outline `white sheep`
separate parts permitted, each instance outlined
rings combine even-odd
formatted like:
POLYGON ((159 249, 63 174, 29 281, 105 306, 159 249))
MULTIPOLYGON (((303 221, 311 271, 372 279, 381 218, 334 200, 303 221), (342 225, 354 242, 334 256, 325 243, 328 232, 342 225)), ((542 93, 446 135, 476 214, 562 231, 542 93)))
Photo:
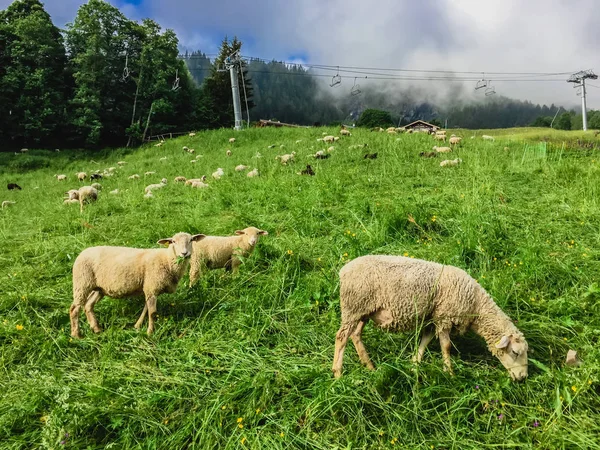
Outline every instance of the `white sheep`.
POLYGON ((119 193, 119 189, 115 189, 111 191, 110 190, 109 194, 116 195, 120 194, 119 193))
POLYGON ((181 176, 177 176, 176 178, 175 176, 174 182, 184 182, 184 184, 187 180, 186 177, 181 176))
POLYGON ((203 175, 201 178, 193 179, 189 179, 185 181, 185 185, 191 185, 195 182, 202 182, 206 181, 206 176, 203 175))
POLYGON ((331 146, 327 148, 327 152, 331 152, 335 150, 335 147, 333 146, 331 146))
POLYGON ((15 201, 11 201, 7 200, 2 202, 1 207, 3 209, 15 204, 17 203, 15 201))
POLYGON ((248 166, 241 164, 237 166, 236 165, 235 170, 236 172, 240 172, 245 170, 248 169, 248 166))
POLYGON ((224 171, 222 168, 218 168, 215 172, 212 173, 212 177, 217 180, 219 180, 223 175, 224 177, 224 171))
POLYGON ((190 132, 188 136, 191 137, 195 137, 196 135, 196 133, 194 132, 190 132))
POLYGON ((87 178, 87 174, 84 172, 78 172, 77 174, 76 172, 76 177, 77 177, 79 181, 83 181, 87 178))
POLYGON ((268 235, 268 232, 254 227, 249 227, 242 230, 237 230, 234 236, 206 236, 203 240, 193 244, 193 251, 190 263, 190 287, 194 285, 199 278, 203 269, 215 269, 224 268, 228 271, 232 271, 236 273, 241 263, 240 257, 245 258, 250 256, 258 242, 260 236, 268 235))
POLYGON ((163 145, 164 141, 160 141, 159 143, 155 144, 155 147, 159 147, 163 145))
POLYGON ((191 185, 192 188, 199 188, 197 189, 208 188, 209 186, 209 185, 201 181, 193 181, 191 185))
POLYGON ((150 176, 156 174, 156 172, 154 171, 148 171, 144 173, 144 176, 150 176))
POLYGON ((136 180, 140 178, 141 177, 137 174, 134 174, 128 177, 131 180, 136 180))
POLYGON ((146 186, 144 192, 146 193, 144 194, 152 193, 152 191, 163 188, 167 183, 167 179, 165 178, 164 177, 161 181, 161 183, 153 184, 146 186))
POLYGON ((333 372, 336 377, 341 377, 343 354, 348 338, 352 338, 362 363, 370 369, 375 369, 360 338, 363 328, 369 319, 383 329, 397 331, 412 331, 421 323, 425 325, 415 362, 420 362, 427 346, 436 333, 439 337, 445 369, 452 374, 450 332, 454 327, 462 334, 471 329, 485 339, 489 349, 500 361, 516 381, 527 377, 527 357, 528 345, 523 335, 481 286, 463 270, 455 267, 412 258, 383 255, 369 255, 357 258, 345 265, 340 271, 341 326, 336 336, 333 372))
POLYGON ((21 154, 22 153, 24 153, 28 152, 28 149, 27 148, 24 148, 20 149, 21 154))
POLYGON ((340 135, 347 136, 351 136, 351 132, 349 130, 345 129, 341 129, 340 131, 340 135))
POLYGON ((91 186, 83 186, 77 190, 70 190, 65 193, 68 195, 68 199, 63 203, 74 203, 78 202, 80 205, 80 212, 82 212, 84 203, 92 202, 97 200, 98 194, 98 190, 91 186))
POLYGON ((248 172, 247 175, 247 177, 253 178, 251 177, 257 177, 259 176, 259 172, 257 168, 252 169, 254 170, 248 172))
POLYGON ((127 164, 127 162, 123 161, 119 161, 118 160, 117 165, 122 166, 127 164))
POLYGON ((444 134, 435 134, 434 137, 435 140, 441 140, 445 142, 446 138, 446 135, 444 134))
POLYGON ((330 135, 329 135, 322 138, 322 141, 327 143, 331 143, 335 142, 335 137, 330 135))
POLYGON ((280 161, 282 165, 286 165, 290 162, 293 162, 296 154, 296 152, 292 152, 291 154, 278 155, 275 159, 280 160, 280 161))
POLYGON ((482 139, 487 140, 495 141, 493 140, 495 140, 494 136, 486 135, 481 135, 482 139))
POLYGON ((79 202, 79 200, 77 199, 64 199, 63 204, 78 204, 79 202))
POLYGON ((451 167, 459 165, 462 161, 462 159, 458 158, 457 159, 451 160, 445 160, 440 162, 440 166, 443 167, 451 167))
POLYGON ((101 191, 102 189, 102 185, 98 183, 92 183, 91 186, 92 187, 96 189, 97 191, 101 191))
POLYGON ((443 147, 433 146, 433 148, 432 149, 439 153, 447 153, 452 151, 453 150, 449 147, 443 147))
POLYGON ((459 137, 453 135, 453 136, 450 137, 449 142, 451 145, 455 145, 459 144, 462 139, 463 138, 459 137))
POLYGON ((227 150, 226 152, 226 156, 228 157, 232 156, 232 154, 231 150, 227 150))
POLYGON ((58 181, 65 181, 67 180, 67 176, 64 174, 58 174, 54 176, 56 177, 58 181))
POLYGON ((147 313, 149 323, 147 332, 150 336, 154 330, 154 315, 156 311, 157 297, 162 293, 175 293, 180 279, 188 268, 189 258, 193 251, 191 244, 204 238, 202 234, 191 235, 187 233, 177 233, 171 238, 158 240, 159 245, 169 244, 168 248, 156 249, 144 249, 108 246, 91 247, 82 251, 76 259, 73 266, 73 302, 70 308, 71 336, 75 338, 81 338, 78 319, 81 307, 83 306, 91 329, 96 333, 102 332, 94 313, 94 306, 106 295, 115 298, 125 298, 143 294, 145 298, 145 307, 134 328, 140 328, 147 313))
POLYGON ((229 141, 230 144, 232 144, 236 142, 236 139, 234 138, 230 138, 229 141))

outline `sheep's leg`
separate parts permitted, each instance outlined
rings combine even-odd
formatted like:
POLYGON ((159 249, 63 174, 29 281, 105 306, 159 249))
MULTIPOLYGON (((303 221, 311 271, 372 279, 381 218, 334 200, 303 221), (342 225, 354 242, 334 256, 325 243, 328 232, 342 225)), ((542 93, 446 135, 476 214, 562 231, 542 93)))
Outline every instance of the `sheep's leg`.
POLYGON ((145 302, 143 310, 138 320, 134 326, 137 329, 139 329, 142 325, 146 316, 148 309, 147 305, 145 302))
POLYGON ((201 273, 201 267, 202 263, 192 255, 191 262, 190 260, 189 282, 189 287, 191 288, 197 281, 200 277, 201 273))
POLYGON ((71 336, 74 338, 81 338, 82 336, 80 332, 79 323, 79 316, 81 307, 85 304, 86 299, 89 295, 85 291, 80 289, 76 287, 74 290, 74 299, 72 304, 70 307, 71 336))
POLYGON ((349 323, 343 324, 336 334, 334 360, 332 368, 335 378, 340 378, 342 373, 342 368, 344 351, 347 343, 348 339, 352 333, 358 326, 358 322, 349 323))
POLYGON ((444 329, 438 331, 438 335, 441 347, 444 365, 444 370, 448 372, 450 375, 454 375, 450 355, 451 346, 450 335, 450 330, 444 329))
POLYGON ((428 345, 434 337, 435 333, 433 328, 426 327, 423 332, 417 354, 413 359, 413 362, 417 363, 421 363, 425 351, 428 345))
POLYGON ((238 258, 234 256, 231 261, 231 270, 233 273, 234 274, 238 273, 240 265, 241 265, 241 260, 238 258))
POLYGON ((97 291, 92 291, 88 297, 84 308, 86 316, 90 326, 94 333, 99 333, 102 331, 99 325, 96 317, 94 313, 94 307, 104 296, 101 292, 97 291))
POLYGON ((155 295, 149 295, 146 299, 146 303, 148 314, 149 326, 148 324, 147 334, 150 335, 154 332, 154 316, 156 313, 157 299, 155 295))
POLYGON ((357 326, 354 332, 350 336, 352 340, 358 354, 360 361, 370 370, 375 370, 375 368, 371 361, 369 356, 363 343, 361 337, 362 331, 368 320, 365 318, 360 321, 357 326))

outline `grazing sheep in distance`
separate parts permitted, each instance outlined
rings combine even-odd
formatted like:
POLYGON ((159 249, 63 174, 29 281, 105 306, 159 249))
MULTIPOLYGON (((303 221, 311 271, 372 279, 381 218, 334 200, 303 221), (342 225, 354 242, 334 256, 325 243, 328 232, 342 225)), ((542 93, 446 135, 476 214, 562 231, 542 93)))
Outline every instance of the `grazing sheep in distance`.
POLYGON ((164 141, 160 141, 159 143, 155 144, 155 147, 159 147, 163 145, 164 141))
POLYGON ((240 172, 245 170, 249 167, 245 165, 239 165, 235 167, 235 171, 238 172, 240 172))
POLYGON ((437 152, 433 151, 434 152, 421 152, 420 151, 419 156, 427 158, 437 157, 437 152))
POLYGON ((230 138, 229 140, 229 144, 230 143, 232 144, 236 142, 236 139, 234 138, 230 138))
POLYGON ((190 287, 194 285, 201 275, 202 269, 213 269, 224 268, 228 271, 232 271, 236 273, 241 263, 240 257, 246 258, 250 256, 258 242, 260 236, 264 235, 268 235, 268 232, 254 227, 249 227, 242 230, 237 230, 234 236, 207 236, 201 241, 192 244, 193 250, 190 265, 190 287))
POLYGON ((163 188, 167 183, 167 179, 165 178, 164 177, 161 181, 161 183, 153 184, 146 186, 144 192, 146 193, 144 194, 152 193, 154 190, 163 188))
POLYGON ((70 190, 65 194, 69 195, 68 200, 63 203, 73 203, 78 202, 80 205, 80 212, 82 212, 84 203, 92 202, 97 200, 98 194, 98 190, 91 186, 83 186, 77 190, 70 190))
POLYGON ((83 181, 87 178, 87 174, 84 172, 77 172, 76 175, 79 181, 83 181))
POLYGON ((140 178, 141 177, 137 174, 134 174, 128 177, 131 180, 135 180, 140 178))
POLYGON ((302 175, 307 175, 314 176, 315 174, 315 173, 311 166, 307 164, 306 169, 304 169, 297 174, 302 175))
POLYGON ((56 177, 58 181, 65 181, 67 180, 67 176, 63 174, 58 174, 54 176, 56 177))
POLYGON ((492 136, 488 135, 481 135, 482 139, 487 140, 495 141, 494 140, 496 139, 492 136))
POLYGON ((109 194, 115 195, 119 194, 119 189, 117 189, 110 191, 109 194))
POLYGON ((323 142, 330 143, 336 142, 335 141, 335 137, 330 135, 329 135, 322 138, 323 142))
POLYGON ((247 177, 257 177, 259 176, 259 172, 257 168, 254 168, 253 170, 247 173, 247 177))
POLYGON ((10 190, 22 190, 22 189, 18 184, 14 183, 8 183, 7 185, 7 189, 10 190))
POLYGON ((521 380, 527 376, 527 357, 528 345, 523 335, 483 288, 462 269, 429 261, 388 255, 370 255, 357 258, 346 264, 339 272, 340 282, 341 326, 336 336, 333 371, 336 378, 341 376, 344 351, 348 338, 352 338, 360 359, 369 369, 375 370, 361 339, 362 330, 369 319, 383 329, 392 331, 412 331, 420 322, 425 324, 417 354, 413 360, 417 363, 421 361, 428 344, 436 333, 440 340, 445 370, 452 374, 450 333, 454 327, 463 335, 469 328, 484 338, 490 351, 499 359, 514 380, 521 380))
POLYGON ((335 150, 335 147, 334 146, 330 146, 329 148, 328 146, 327 152, 331 152, 335 150))
POLYGON ((20 149, 21 154, 22 153, 24 153, 28 152, 28 149, 27 148, 24 148, 20 149))
POLYGON ((286 165, 290 162, 293 162, 296 152, 292 152, 291 154, 278 155, 275 159, 280 160, 280 161, 282 165, 286 165))
POLYGON ((452 151, 453 150, 449 147, 442 147, 434 146, 433 149, 434 150, 439 153, 447 153, 452 151))
POLYGON ((15 201, 11 201, 7 200, 2 202, 1 207, 3 209, 15 204, 17 203, 15 201))
POLYGON ((377 152, 375 153, 368 153, 364 155, 363 159, 377 159, 378 154, 377 152))
POLYGON ((222 168, 218 168, 215 172, 212 173, 212 177, 217 180, 219 180, 223 175, 224 177, 224 171, 222 168))
POLYGON ((122 166, 128 163, 124 161, 119 161, 118 160, 117 165, 122 166))
POLYGON ((159 240, 158 245, 170 244, 167 249, 142 249, 123 247, 105 246, 91 247, 82 251, 75 260, 73 267, 73 302, 70 308, 71 336, 75 338, 81 338, 78 319, 81 307, 83 306, 90 326, 94 333, 101 333, 100 328, 94 313, 94 306, 106 295, 115 298, 124 298, 143 294, 145 298, 145 306, 142 314, 135 325, 135 328, 141 328, 147 311, 149 323, 147 333, 152 334, 154 330, 154 315, 156 311, 157 298, 161 293, 175 293, 180 279, 188 268, 189 261, 188 257, 192 254, 192 243, 205 238, 202 234, 191 235, 187 233, 177 233, 173 237, 159 240))
POLYGON ((101 191, 102 189, 102 185, 98 183, 92 183, 91 186, 92 187, 98 191, 101 191))
POLYGON ((340 135, 347 136, 351 136, 351 132, 349 130, 345 129, 341 129, 340 131, 340 135))
POLYGON ((182 176, 177 176, 176 178, 175 176, 174 182, 184 182, 184 183, 186 182, 186 178, 182 176))
POLYGON ((154 171, 148 171, 144 173, 144 176, 150 176, 156 174, 156 172, 154 171))
POLYGON ((453 145, 459 144, 462 139, 461 137, 453 136, 451 138, 450 136, 449 142, 452 146, 453 145))
POLYGON ((442 167, 447 167, 445 166, 451 167, 456 166, 462 162, 462 159, 458 158, 457 159, 451 160, 445 160, 440 163, 441 168, 442 167))
POLYGON ((227 150, 226 152, 226 156, 228 157, 232 156, 232 154, 231 150, 227 150))
POLYGON ((91 173, 90 179, 91 181, 96 180, 100 180, 104 177, 101 174, 97 173, 93 173, 92 175, 91 173))
POLYGON ((201 181, 194 181, 191 183, 191 187, 194 188, 208 188, 209 186, 209 185, 201 181))
POLYGON ((206 181, 206 176, 202 176, 201 178, 193 179, 189 179, 185 181, 185 185, 191 185, 195 182, 202 182, 206 181))
POLYGON ((435 136, 434 134, 434 139, 437 140, 441 140, 445 142, 446 138, 446 135, 444 134, 436 134, 435 136))
POLYGON ((188 136, 191 137, 193 137, 197 134, 194 132, 190 132, 188 136))

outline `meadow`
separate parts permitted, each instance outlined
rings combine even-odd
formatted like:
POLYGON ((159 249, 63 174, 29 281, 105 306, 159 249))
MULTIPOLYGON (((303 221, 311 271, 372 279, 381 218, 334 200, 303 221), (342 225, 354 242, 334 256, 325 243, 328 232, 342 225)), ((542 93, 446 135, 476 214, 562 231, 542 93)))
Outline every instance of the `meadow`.
POLYGON ((598 149, 569 146, 581 136, 538 130, 540 136, 552 135, 544 142, 514 132, 491 130, 496 142, 471 139, 472 131, 461 131, 464 141, 453 153, 424 160, 418 152, 431 150, 433 139, 425 135, 391 135, 360 130, 334 144, 329 160, 313 160, 306 156, 328 146, 316 141, 324 132, 337 135, 337 128, 279 129, 218 130, 166 141, 163 145, 95 152, 30 150, 27 154, 0 153, 2 199, 17 203, 0 211, 0 449, 234 449, 492 449, 600 449, 600 155, 598 149), (362 337, 377 369, 373 373, 361 366, 352 344, 347 347, 343 377, 335 381, 331 373, 335 334, 340 324, 338 271, 346 262, 365 254, 407 255, 462 267, 478 280, 526 336, 530 347, 528 379, 515 384, 478 335, 454 336, 452 354, 455 376, 444 373, 439 344, 432 342, 421 365, 410 362, 419 343, 417 333, 391 334, 367 325, 362 337), (110 244, 156 249, 158 240, 180 232, 228 235, 249 225, 269 231, 236 275, 219 270, 208 272, 191 290, 186 275, 175 294, 159 296, 156 333, 150 337, 132 327, 143 307, 143 299, 116 300, 106 297, 95 308, 103 333, 94 335, 81 314, 82 340, 71 339, 68 310, 72 299, 71 267, 78 253, 89 246, 110 244), (128 163, 103 181, 98 201, 84 208, 62 204, 64 191, 80 186, 73 173, 116 166, 119 159, 128 163), (195 189, 172 182, 175 176, 197 177, 208 175, 210 189, 195 189), (166 177, 170 181, 153 198, 144 198, 143 187, 166 177), (262 176, 252 179, 233 170, 239 163, 258 168, 262 176), (567 350, 576 349, 583 363, 578 367, 565 366, 567 350), (295 163, 282 167, 275 155, 297 151, 295 163), (439 167, 441 159, 463 159, 458 167, 439 167), (296 175, 308 162, 317 174, 313 177, 296 175), (216 182, 209 175, 220 166, 227 174, 216 182), (8 181, 19 183, 23 191, 5 191, 8 181), (378 152, 378 159, 363 160, 364 152, 378 152), (195 149, 195 156, 182 151, 183 145, 195 149), (53 176, 67 173, 66 184, 53 176), (369 148, 348 148, 366 142, 369 148), (141 180, 127 179, 137 172, 141 180))

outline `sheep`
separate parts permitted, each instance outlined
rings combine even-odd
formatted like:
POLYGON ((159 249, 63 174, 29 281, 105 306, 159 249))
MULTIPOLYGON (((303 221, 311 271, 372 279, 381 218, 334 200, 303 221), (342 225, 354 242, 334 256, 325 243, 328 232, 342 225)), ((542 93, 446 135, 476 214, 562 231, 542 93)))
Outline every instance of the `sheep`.
POLYGON ((277 155, 275 159, 280 160, 280 161, 282 165, 286 165, 290 162, 294 162, 295 152, 290 153, 292 154, 277 155))
POLYGON ((315 173, 311 166, 307 164, 306 169, 304 169, 297 174, 302 175, 307 175, 314 176, 315 174, 315 173))
POLYGON ((192 188, 208 188, 209 186, 209 185, 201 181, 193 181, 191 185, 192 188))
POLYGON ((8 183, 7 185, 7 189, 10 190, 22 190, 22 189, 18 184, 14 183, 8 183))
POLYGON ((27 148, 24 148, 20 149, 21 154, 22 153, 24 153, 28 152, 28 149, 27 148))
POLYGON ((183 151, 187 152, 189 149, 187 146, 183 146, 183 151))
POLYGON ((77 199, 65 199, 63 202, 63 204, 75 204, 79 203, 79 200, 77 199))
POLYGON ((236 165, 235 170, 236 172, 240 172, 245 170, 249 167, 248 166, 241 164, 237 166, 236 165))
POLYGON ((80 205, 80 212, 84 211, 83 210, 83 204, 87 202, 92 202, 97 200, 98 194, 98 190, 91 186, 82 186, 78 191, 78 197, 80 205))
POLYGON ((269 145, 267 148, 270 149, 274 148, 277 146, 274 144, 269 145))
POLYGON ((190 132, 188 136, 191 137, 195 137, 196 135, 196 133, 194 132, 190 132))
POLYGON ((438 135, 446 135, 446 132, 448 131, 444 130, 439 130, 435 131, 435 134, 438 135))
POLYGON ((144 198, 152 198, 154 197, 152 193, 152 191, 147 192, 144 196, 144 198))
POLYGON ((228 157, 232 156, 232 154, 231 150, 227 150, 226 152, 226 156, 228 157))
POLYGON ((341 129, 340 131, 340 135, 347 136, 351 136, 351 132, 349 130, 345 129, 341 129))
POLYGON ((167 179, 165 178, 164 177, 161 181, 161 183, 153 184, 146 186, 144 191, 146 195, 147 194, 150 193, 155 190, 163 188, 167 183, 167 179))
POLYGON ((420 152, 418 156, 428 158, 437 157, 437 152, 433 151, 434 152, 420 152))
POLYGON ((434 146, 432 149, 436 151, 438 153, 447 153, 452 151, 453 150, 449 147, 442 147, 434 146))
POLYGON ((462 159, 458 158, 457 159, 451 160, 445 160, 440 163, 441 168, 442 167, 447 167, 445 166, 451 167, 456 166, 462 162, 462 159))
POLYGON ((206 181, 206 176, 202 176, 201 178, 195 179, 189 179, 185 181, 185 185, 191 185, 195 182, 202 182, 206 181))
POLYGON ((120 194, 119 193, 119 189, 115 189, 111 191, 110 190, 109 194, 116 195, 120 194))
POLYGON ((461 137, 453 136, 451 138, 450 136, 449 142, 451 145, 455 145, 459 143, 462 139, 461 137))
POLYGON ((224 175, 224 171, 222 168, 218 168, 215 172, 212 173, 212 177, 217 180, 218 180, 224 175))
POLYGON ((144 176, 150 176, 156 174, 156 172, 154 171, 148 171, 144 173, 144 176))
POLYGON ((510 150, 509 147, 504 147, 504 151, 509 151, 510 150))
POLYGON ((55 177, 56 177, 58 181, 65 181, 67 180, 67 176, 64 174, 56 174, 55 177))
POLYGON ((331 152, 335 150, 335 147, 333 146, 331 146, 327 148, 327 152, 331 152))
POLYGON ((190 163, 194 164, 198 162, 194 159, 195 160, 191 160, 190 163))
POLYGON ((343 355, 347 339, 351 337, 362 363, 370 369, 375 370, 361 338, 363 328, 369 319, 384 330, 407 331, 414 330, 417 324, 422 322, 426 324, 414 362, 421 363, 426 347, 435 335, 439 336, 445 369, 452 375, 450 332, 454 326, 462 334, 471 329, 485 339, 489 349, 500 361, 509 372, 513 380, 521 380, 527 376, 527 357, 528 345, 523 335, 483 288, 462 269, 429 261, 389 255, 367 255, 355 259, 344 266, 339 272, 340 282, 341 326, 336 336, 334 361, 332 369, 336 378, 341 376, 343 355))
POLYGON ((181 176, 177 176, 176 178, 175 176, 174 182, 184 182, 184 183, 188 180, 185 177, 181 176))
POLYGON ((7 200, 2 202, 1 207, 3 209, 15 204, 17 203, 15 201, 11 201, 7 200))
POLYGON ((445 142, 446 140, 446 135, 444 134, 436 134, 435 136, 434 134, 434 139, 437 140, 441 140, 445 142))
POLYGON ((396 132, 396 128, 394 127, 389 127, 384 131, 391 132, 396 132))
POLYGON ((334 142, 337 142, 341 139, 337 136, 334 137, 334 142))
POLYGON ((492 136, 488 135, 483 135, 481 136, 483 140, 489 140, 493 141, 496 139, 492 136))
POLYGON ((320 159, 322 160, 330 158, 332 156, 329 154, 325 154, 317 152, 314 156, 315 159, 320 159))
POLYGON ((79 181, 83 181, 87 178, 87 174, 84 172, 77 172, 76 175, 79 181))
POLYGON ((230 144, 232 144, 236 142, 236 139, 234 138, 230 138, 229 141, 230 144))
POLYGON ((136 180, 140 178, 141 177, 137 174, 134 174, 128 177, 131 180, 136 180))
POLYGON ((253 170, 247 173, 247 177, 257 177, 259 176, 259 172, 257 168, 254 168, 253 170))
POLYGON ((158 240, 159 245, 169 244, 168 248, 154 249, 144 249, 109 246, 90 247, 82 251, 75 260, 73 267, 73 302, 70 308, 71 336, 80 339, 79 318, 80 309, 83 305, 90 326, 94 333, 100 333, 101 329, 94 313, 94 306, 106 295, 115 298, 124 298, 143 294, 145 298, 145 307, 135 326, 138 330, 143 323, 147 312, 149 324, 147 330, 148 336, 154 332, 154 316, 156 312, 157 297, 163 293, 174 293, 181 278, 189 266, 189 257, 193 252, 192 243, 200 241, 206 236, 202 234, 191 235, 181 232, 170 238, 158 240))
POLYGON ((194 154, 195 154, 195 149, 191 148, 187 150, 189 152, 187 153, 194 154))
POLYGON ((100 180, 104 177, 101 174, 97 173, 93 173, 92 175, 91 173, 90 179, 91 181, 96 180, 100 180))
POLYGON ((393 130, 388 130, 387 133, 393 135, 394 135, 398 133, 394 130, 396 129, 391 129, 393 130))
POLYGON ((92 187, 98 191, 101 191, 103 186, 98 183, 92 183, 91 186, 92 187))
POLYGON ((330 135, 329 135, 322 138, 323 142, 330 143, 336 142, 335 141, 335 137, 330 135))
POLYGON ((164 141, 161 141, 156 144, 155 143, 155 147, 159 147, 163 145, 164 141))
POLYGON ((191 245, 193 249, 190 264, 190 279, 189 284, 191 288, 199 278, 203 269, 213 269, 224 268, 228 271, 232 271, 236 273, 241 263, 240 257, 245 258, 250 256, 258 242, 260 236, 266 236, 269 232, 253 227, 249 227, 242 230, 235 231, 236 236, 207 236, 201 241, 191 245))
POLYGON ((122 166, 128 163, 124 161, 119 161, 118 160, 117 165, 122 166))
POLYGON ((377 152, 375 153, 368 153, 364 155, 363 159, 377 159, 378 154, 377 152))

